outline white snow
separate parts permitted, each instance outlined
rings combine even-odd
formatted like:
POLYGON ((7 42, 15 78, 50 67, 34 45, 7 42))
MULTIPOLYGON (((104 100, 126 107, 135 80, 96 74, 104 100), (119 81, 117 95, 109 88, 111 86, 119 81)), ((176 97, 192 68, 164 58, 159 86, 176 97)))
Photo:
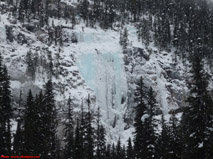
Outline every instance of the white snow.
MULTIPOLYGON (((6 31, 5 26, 1 20, 0 21, 0 45, 4 44, 6 41, 6 31)), ((0 18, 1 18, 1 17, 0 16, 0 18)))
POLYGON ((144 114, 141 119, 142 122, 145 122, 146 119, 149 118, 150 115, 148 114, 144 114))
POLYGON ((201 143, 199 143, 198 148, 202 148, 203 146, 203 142, 201 143))

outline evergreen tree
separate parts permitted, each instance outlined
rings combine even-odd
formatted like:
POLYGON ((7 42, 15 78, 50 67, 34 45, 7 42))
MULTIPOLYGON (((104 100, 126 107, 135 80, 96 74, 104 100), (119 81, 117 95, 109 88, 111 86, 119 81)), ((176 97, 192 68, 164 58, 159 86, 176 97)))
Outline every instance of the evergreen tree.
POLYGON ((120 138, 119 137, 116 147, 116 159, 122 159, 122 150, 120 138))
POLYGON ((3 66, 2 63, 2 58, 0 54, 0 143, 0 152, 1 150, 2 154, 9 155, 11 154, 11 131, 10 126, 11 128, 10 121, 11 117, 12 117, 11 98, 11 94, 9 77, 8 75, 6 66, 3 66))
POLYGON ((127 48, 129 40, 128 39, 128 32, 127 28, 124 28, 123 34, 121 31, 120 38, 120 45, 122 46, 123 52, 125 55, 127 52, 127 48))
POLYGON ((146 155, 142 153, 145 148, 144 145, 141 143, 145 143, 145 137, 146 135, 144 133, 144 125, 141 119, 142 117, 145 113, 146 108, 144 98, 145 95, 144 90, 144 86, 142 76, 137 84, 136 82, 135 98, 136 108, 135 124, 134 122, 135 131, 134 142, 135 158, 137 159, 141 159, 146 155))
POLYGON ((20 0, 19 8, 19 12, 18 19, 24 22, 26 19, 27 18, 29 18, 29 10, 30 12, 31 1, 27 0, 20 0))
POLYGON ((44 97, 42 91, 40 91, 39 95, 36 95, 35 100, 35 105, 36 109, 35 107, 36 120, 34 122, 36 126, 37 130, 37 133, 34 134, 36 139, 35 143, 34 144, 34 151, 37 155, 42 156, 43 152, 45 149, 45 143, 42 141, 45 141, 46 136, 45 135, 45 121, 46 123, 45 118, 45 113, 44 109, 45 111, 44 104, 44 97))
POLYGON ((126 159, 126 147, 127 146, 123 145, 121 153, 121 159, 126 159))
POLYGON ((10 78, 9 78, 6 66, 4 66, 3 69, 3 83, 2 88, 3 90, 2 103, 1 103, 4 109, 4 113, 5 125, 5 134, 6 150, 7 154, 11 154, 11 128, 10 119, 12 118, 12 114, 11 97, 10 82, 10 78))
POLYGON ((213 103, 207 88, 208 84, 206 73, 205 73, 200 55, 195 55, 193 59, 192 66, 192 77, 191 81, 193 81, 189 84, 190 94, 190 95, 187 100, 189 105, 185 109, 183 113, 182 122, 185 134, 184 136, 183 143, 184 143, 183 158, 201 158, 208 159, 213 157, 212 150, 212 134, 211 130, 213 121, 212 108, 213 103))
POLYGON ((35 150, 35 146, 34 145, 36 140, 35 134, 39 132, 35 131, 37 130, 37 125, 35 125, 36 117, 35 103, 34 100, 31 90, 30 90, 27 97, 27 102, 26 102, 24 118, 24 147, 25 155, 36 155, 34 151, 35 150))
POLYGON ((3 71, 2 62, 2 58, 0 54, 0 150, 2 154, 6 154, 5 149, 5 142, 4 138, 5 132, 5 125, 4 112, 4 108, 2 104, 3 96, 3 71))
POLYGON ((81 112, 81 119, 79 131, 79 146, 80 154, 80 158, 84 159, 86 154, 85 150, 86 140, 86 122, 84 108, 83 100, 82 99, 81 112))
POLYGON ((106 159, 111 159, 112 157, 111 149, 111 145, 109 144, 107 144, 105 156, 106 159))
POLYGON ((46 83, 45 87, 44 102, 44 111, 43 115, 44 133, 45 138, 43 142, 45 143, 44 148, 42 156, 45 158, 50 159, 54 158, 57 156, 56 147, 56 141, 57 135, 56 137, 57 119, 57 115, 55 102, 54 97, 53 89, 53 85, 51 80, 50 80, 46 83))
POLYGON ((35 78, 35 74, 36 68, 34 62, 34 60, 32 56, 32 52, 30 51, 28 51, 26 56, 27 68, 27 72, 32 78, 33 80, 35 78))
POLYGON ((103 159, 105 156, 106 143, 105 139, 106 141, 105 136, 105 129, 101 123, 100 119, 101 121, 100 107, 98 108, 97 117, 97 124, 96 139, 97 137, 96 141, 97 139, 96 144, 96 158, 99 159, 103 159))
POLYGON ((73 159, 74 157, 74 132, 73 132, 74 130, 73 121, 74 123, 73 118, 73 110, 72 101, 70 97, 69 97, 67 105, 68 107, 68 111, 65 123, 65 130, 64 128, 65 134, 65 145, 64 158, 67 159, 73 159))
POLYGON ((80 14, 82 18, 83 18, 85 22, 87 22, 89 13, 89 4, 88 0, 81 0, 80 5, 80 14))
POLYGON ((128 139, 127 153, 127 159, 134 159, 134 153, 132 143, 131 138, 128 139))
POLYGON ((23 121, 21 106, 22 108, 22 91, 20 91, 19 101, 18 110, 17 125, 16 132, 14 136, 13 147, 13 154, 16 155, 23 155, 24 153, 24 129, 22 127, 22 123, 21 125, 22 119, 23 121))
POLYGON ((162 129, 161 133, 158 138, 157 151, 157 158, 166 159, 170 159, 169 155, 170 151, 169 143, 170 139, 169 136, 170 138, 169 133, 169 127, 167 123, 165 122, 164 115, 162 115, 161 125, 162 129))
POLYGON ((113 142, 111 153, 111 158, 113 159, 117 159, 116 156, 117 158, 116 147, 115 149, 115 144, 113 142))
POLYGON ((21 125, 21 121, 19 117, 17 120, 17 127, 16 132, 14 136, 13 149, 13 153, 14 155, 18 155, 19 156, 24 154, 24 146, 23 148, 24 144, 24 131, 21 125))
POLYGON ((77 119, 77 123, 75 131, 75 141, 74 146, 75 148, 74 151, 75 149, 74 154, 75 157, 73 158, 78 159, 83 159, 82 155, 83 151, 81 138, 79 122, 77 119))
POLYGON ((172 114, 170 118, 169 125, 169 154, 170 158, 175 159, 180 159, 181 157, 181 152, 182 148, 181 141, 180 126, 178 120, 175 115, 176 114, 172 114))
MULTIPOLYGON (((147 98, 147 112, 146 110, 147 116, 147 120, 146 118, 144 122, 145 126, 145 128, 146 129, 142 130, 146 132, 146 140, 144 144, 146 145, 146 149, 144 150, 146 155, 146 158, 152 158, 156 157, 156 143, 157 135, 155 131, 157 128, 157 120, 155 118, 155 114, 156 116, 159 111, 158 106, 154 95, 154 91, 153 91, 152 87, 150 87, 147 98)), ((143 118, 142 119, 143 121, 143 118)))
POLYGON ((86 131, 85 138, 85 145, 84 143, 85 157, 87 159, 93 159, 94 155, 93 153, 94 151, 94 141, 93 139, 94 135, 94 131, 92 125, 93 120, 92 117, 91 110, 91 106, 90 95, 88 95, 87 104, 88 102, 88 111, 86 115, 85 126, 86 130, 85 133, 86 131))

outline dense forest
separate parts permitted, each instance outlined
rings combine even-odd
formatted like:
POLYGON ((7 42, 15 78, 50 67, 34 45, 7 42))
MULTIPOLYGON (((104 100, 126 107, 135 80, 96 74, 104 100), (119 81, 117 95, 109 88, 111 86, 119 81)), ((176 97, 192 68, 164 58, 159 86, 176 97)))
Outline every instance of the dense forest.
MULTIPOLYGON (((6 66, 2 63, 2 56, 0 56, 0 155, 15 155, 19 156, 24 155, 41 156, 42 159, 145 159, 213 159, 213 98, 208 86, 209 80, 209 76, 204 67, 206 61, 212 66, 213 54, 213 7, 205 0, 89 0, 78 0, 76 6, 69 6, 59 0, 23 0, 17 1, 7 0, 4 5, 0 7, 0 13, 7 13, 21 23, 28 24, 36 24, 36 27, 47 29, 49 37, 47 43, 63 46, 62 31, 62 26, 56 27, 50 19, 54 18, 58 19, 63 18, 74 27, 80 19, 86 26, 94 28, 98 26, 105 30, 110 29, 116 30, 119 26, 122 28, 124 24, 131 23, 137 27, 138 40, 148 46, 152 39, 160 51, 166 50, 175 49, 175 54, 184 61, 188 60, 191 64, 191 76, 188 80, 187 86, 189 90, 189 94, 186 100, 188 106, 183 108, 181 121, 178 119, 176 113, 172 112, 168 123, 164 118, 164 114, 161 112, 152 87, 148 89, 144 84, 142 76, 135 84, 136 85, 134 96, 135 112, 134 125, 135 131, 132 138, 129 138, 127 146, 121 143, 120 139, 114 143, 108 143, 106 139, 106 131, 104 126, 101 121, 101 114, 99 108, 96 110, 91 110, 91 103, 90 94, 86 100, 87 105, 83 104, 79 105, 81 111, 77 115, 73 113, 74 106, 71 97, 67 100, 65 114, 65 120, 61 120, 58 114, 57 105, 55 101, 53 85, 51 77, 39 94, 34 96, 30 89, 26 99, 23 99, 21 90, 18 104, 14 104, 10 84, 10 78, 8 74, 6 66), (57 137, 58 125, 63 125, 64 136, 62 141, 57 137), (11 132, 11 119, 17 121, 17 127, 14 136, 11 132)), ((123 49, 123 53, 127 54, 129 50, 127 46, 128 36, 128 31, 124 28, 120 38, 120 43, 123 49)), ((33 78, 35 72, 34 67, 34 63, 29 52, 27 61, 28 65, 28 71, 33 78)), ((75 37, 72 42, 77 42, 75 37)))

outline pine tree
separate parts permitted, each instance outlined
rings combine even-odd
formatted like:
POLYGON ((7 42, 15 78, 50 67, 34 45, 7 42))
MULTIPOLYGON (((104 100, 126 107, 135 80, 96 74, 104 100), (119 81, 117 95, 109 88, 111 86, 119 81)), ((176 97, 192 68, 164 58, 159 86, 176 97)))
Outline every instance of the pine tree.
POLYGON ((86 154, 85 150, 85 146, 86 142, 85 144, 86 136, 86 122, 84 108, 83 100, 82 99, 81 112, 81 120, 79 130, 79 147, 80 155, 79 153, 80 157, 78 157, 84 159, 86 154))
POLYGON ((121 31, 120 38, 120 45, 122 46, 123 52, 125 55, 127 52, 127 48, 129 40, 128 39, 128 32, 127 28, 124 28, 123 34, 121 31))
POLYGON ((24 22, 26 19, 27 18, 29 18, 29 13, 30 9, 29 11, 31 5, 31 1, 27 0, 20 0, 19 9, 19 14, 18 19, 24 22))
POLYGON ((147 112, 146 110, 147 115, 147 119, 145 119, 145 129, 142 131, 145 131, 147 135, 146 136, 145 142, 146 148, 144 153, 147 153, 146 158, 151 158, 156 157, 156 143, 157 135, 155 131, 157 128, 157 120, 155 118, 155 114, 156 116, 159 111, 158 106, 154 95, 154 91, 153 91, 152 87, 150 87, 147 98, 147 112))
POLYGON ((17 127, 16 132, 14 136, 13 149, 13 154, 15 155, 19 155, 17 156, 22 155, 24 154, 24 146, 23 148, 24 144, 24 131, 21 125, 21 121, 19 117, 17 120, 17 127))
POLYGON ((127 146, 123 145, 121 153, 121 159, 126 159, 126 147, 127 146))
POLYGON ((12 118, 12 114, 11 97, 10 82, 10 78, 9 78, 6 66, 4 66, 3 69, 3 82, 4 80, 2 87, 3 91, 2 104, 5 109, 4 111, 5 127, 6 125, 5 130, 5 134, 6 146, 6 150, 7 154, 11 154, 11 128, 10 119, 12 118))
POLYGON ((38 156, 42 156, 43 152, 45 149, 45 143, 43 142, 45 139, 46 138, 45 133, 45 128, 44 128, 46 120, 45 122, 44 103, 44 97, 42 91, 42 89, 39 94, 40 95, 36 95, 35 100, 35 110, 36 110, 35 112, 36 118, 34 122, 36 126, 37 130, 37 133, 34 134, 36 139, 36 141, 34 143, 34 150, 35 154, 40 155, 38 156))
POLYGON ((111 159, 112 157, 111 149, 111 145, 109 144, 107 144, 105 156, 106 159, 111 159))
POLYGON ((141 143, 145 143, 145 137, 146 135, 144 133, 144 125, 141 119, 142 117, 145 113, 146 107, 144 99, 145 94, 144 91, 144 86, 142 76, 137 84, 136 82, 135 98, 136 108, 135 124, 134 122, 135 131, 134 142, 135 157, 136 159, 140 159, 144 157, 146 155, 142 153, 145 148, 144 145, 141 143))
POLYGON ((21 107, 22 107, 22 91, 20 91, 19 100, 18 109, 17 107, 18 111, 17 124, 16 132, 14 136, 13 147, 13 154, 16 155, 23 155, 24 153, 24 129, 22 128, 22 124, 21 124, 23 119, 21 107))
POLYGON ((2 58, 0 54, 0 149, 1 153, 6 155, 5 148, 5 142, 4 138, 5 130, 5 125, 4 112, 4 108, 2 104, 3 96, 3 71, 2 62, 2 58))
POLYGON ((170 138, 169 133, 169 127, 167 123, 165 122, 164 115, 162 115, 161 125, 162 129, 161 133, 158 138, 157 143, 158 141, 157 146, 157 158, 166 159, 170 159, 169 154, 170 150, 168 149, 170 149, 169 145, 170 147, 169 143, 170 139, 169 136, 170 138))
POLYGON ((94 131, 92 125, 93 120, 92 117, 91 110, 91 106, 90 95, 88 95, 87 104, 88 102, 88 111, 86 115, 85 126, 86 130, 85 133, 86 131, 85 138, 85 143, 84 147, 85 151, 85 155, 86 159, 93 159, 94 155, 93 153, 94 151, 94 141, 93 139, 94 135, 94 131))
POLYGON ((88 19, 89 8, 88 10, 89 4, 88 0, 82 0, 80 3, 80 14, 82 18, 83 18, 86 23, 88 19))
POLYGON ((183 154, 183 158, 204 158, 204 159, 208 158, 208 159, 213 157, 212 150, 212 134, 211 130, 213 121, 212 108, 213 103, 208 91, 207 86, 208 88, 208 82, 206 74, 203 68, 203 66, 201 58, 199 55, 195 55, 193 59, 192 66, 192 77, 191 81, 193 81, 189 84, 190 94, 190 95, 187 100, 189 105, 185 109, 183 113, 182 122, 185 134, 183 139, 184 147, 183 154))
POLYGON ((32 56, 32 52, 30 51, 28 51, 26 56, 27 68, 27 72, 32 78, 33 80, 35 78, 35 74, 36 68, 34 64, 34 61, 32 56))
POLYGON ((55 102, 53 90, 53 85, 51 80, 50 80, 46 83, 45 87, 44 102, 44 107, 43 122, 45 122, 44 125, 44 134, 45 138, 43 142, 44 142, 45 145, 44 146, 43 157, 49 159, 55 158, 57 154, 56 149, 56 141, 57 135, 56 137, 57 119, 57 115, 55 102))
POLYGON ((35 138, 35 134, 39 132, 36 132, 37 128, 37 125, 35 125, 36 115, 35 105, 33 96, 31 91, 30 89, 27 98, 27 100, 25 108, 24 121, 24 147, 25 155, 29 154, 30 155, 36 155, 34 151, 35 149, 34 144, 37 139, 35 138))
POLYGON ((12 118, 11 97, 11 94, 9 77, 8 75, 6 66, 3 66, 2 63, 2 58, 0 54, 0 143, 0 152, 1 150, 2 154, 9 155, 11 154, 11 131, 10 127, 11 127, 10 123, 10 119, 12 118))
POLYGON ((122 159, 122 150, 120 138, 119 138, 117 142, 116 149, 116 159, 122 159))
POLYGON ((82 155, 83 151, 81 138, 79 122, 77 119, 77 123, 75 131, 75 140, 74 147, 75 147, 74 151, 75 149, 74 154, 74 158, 77 159, 83 159, 82 155))
POLYGON ((111 157, 112 159, 116 159, 117 155, 116 150, 114 142, 112 146, 111 157))
POLYGON ((134 153, 132 143, 131 138, 128 139, 127 153, 127 159, 134 159, 134 153))
POLYGON ((98 108, 97 117, 97 123, 96 138, 97 138, 96 141, 97 139, 96 144, 96 158, 99 159, 103 159, 105 156, 106 143, 105 139, 106 141, 105 136, 105 129, 101 123, 100 119, 101 121, 100 107, 98 108))
POLYGON ((182 147, 181 142, 180 125, 177 118, 176 118, 175 114, 172 114, 170 118, 169 125, 169 154, 170 158, 175 159, 180 159, 181 157, 181 153, 182 147))
POLYGON ((73 118, 74 118, 73 115, 73 109, 71 97, 69 97, 67 105, 68 107, 68 111, 65 123, 65 127, 64 132, 65 130, 65 145, 64 158, 67 159, 73 159, 74 157, 74 132, 73 132, 74 130, 73 121, 74 123, 73 118))

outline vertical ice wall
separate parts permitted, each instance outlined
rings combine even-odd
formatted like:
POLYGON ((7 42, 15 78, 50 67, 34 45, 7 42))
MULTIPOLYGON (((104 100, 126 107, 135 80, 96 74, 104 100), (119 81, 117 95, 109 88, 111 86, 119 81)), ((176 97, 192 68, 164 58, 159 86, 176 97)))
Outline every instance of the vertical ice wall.
POLYGON ((85 54, 80 56, 79 61, 79 65, 80 71, 84 79, 88 86, 94 90, 96 96, 96 100, 97 104, 101 107, 103 114, 104 119, 108 121, 112 126, 116 126, 114 122, 115 118, 123 119, 122 118, 121 114, 122 116, 123 113, 126 100, 127 86, 125 73, 123 67, 122 57, 118 56, 120 55, 116 53, 108 53, 104 52, 106 53, 91 53, 85 54))
POLYGON ((78 58, 78 65, 82 76, 86 83, 90 88, 94 90, 96 97, 96 101, 97 105, 101 108, 103 120, 111 133, 114 133, 118 135, 124 130, 124 124, 123 117, 125 110, 126 102, 127 86, 127 82, 124 67, 123 60, 122 51, 118 43, 118 39, 113 39, 114 35, 106 32, 96 32, 94 33, 88 32, 86 33, 77 33, 78 39, 79 41, 77 51, 79 55, 78 58))

